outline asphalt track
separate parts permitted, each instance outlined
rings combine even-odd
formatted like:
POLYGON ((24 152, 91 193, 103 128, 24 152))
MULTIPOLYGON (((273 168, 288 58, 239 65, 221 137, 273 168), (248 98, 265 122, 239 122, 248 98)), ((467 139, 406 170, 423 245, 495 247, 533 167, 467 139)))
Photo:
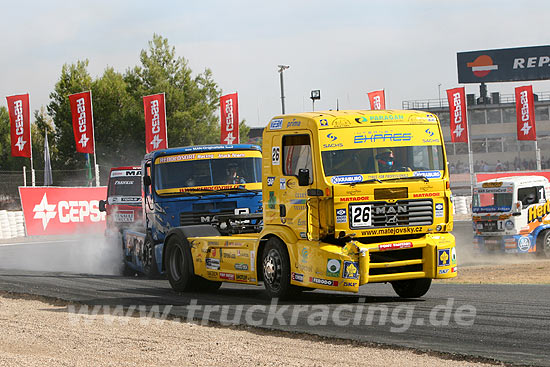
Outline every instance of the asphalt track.
MULTIPOLYGON (((266 298, 262 287, 225 284, 217 293, 207 294, 198 293, 181 295, 173 292, 166 280, 149 280, 137 277, 79 274, 73 272, 57 272, 46 269, 39 271, 0 269, 0 291, 45 296, 88 305, 123 306, 127 310, 133 306, 145 306, 149 311, 153 305, 161 312, 169 312, 172 317, 207 323, 236 324, 366 342, 484 358, 516 364, 550 366, 550 285, 470 285, 434 283, 426 296, 419 300, 398 299, 389 285, 382 284, 364 285, 358 295, 345 293, 316 291, 305 293, 291 302, 280 302, 276 305, 266 298)), ((44 243, 44 241, 14 245, 0 244, 0 267, 14 267, 23 253, 25 257, 24 268, 56 258, 58 265, 62 253, 71 252, 74 257, 74 248, 79 242, 65 240, 44 243), (54 252, 53 249, 72 249, 54 252)))

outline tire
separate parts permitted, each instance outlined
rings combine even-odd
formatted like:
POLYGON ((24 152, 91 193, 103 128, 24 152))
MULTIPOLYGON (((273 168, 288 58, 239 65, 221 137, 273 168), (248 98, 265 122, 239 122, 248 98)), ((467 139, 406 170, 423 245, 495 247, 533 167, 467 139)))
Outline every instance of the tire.
POLYGON ((550 258, 550 230, 546 230, 539 235, 537 239, 536 250, 536 252, 537 256, 545 258, 550 258))
POLYGON ((166 245, 167 246, 166 253, 166 269, 167 277, 173 290, 177 292, 184 292, 193 290, 195 277, 191 269, 192 260, 189 247, 185 244, 176 236, 172 236, 168 241, 166 245))
POLYGON ((405 298, 417 298, 421 297, 426 294, 430 287, 432 280, 428 278, 421 278, 419 279, 402 280, 391 282, 392 286, 394 290, 400 297, 405 298))
POLYGON ((150 279, 155 279, 160 277, 160 274, 158 270, 158 266, 156 258, 155 248, 154 243, 151 237, 147 235, 144 241, 144 251, 143 255, 144 273, 145 276, 150 279))
POLYGON ((271 238, 266 243, 262 256, 262 269, 265 289, 270 298, 287 299, 296 294, 294 287, 291 286, 290 281, 290 262, 287 250, 284 244, 276 238, 271 238))

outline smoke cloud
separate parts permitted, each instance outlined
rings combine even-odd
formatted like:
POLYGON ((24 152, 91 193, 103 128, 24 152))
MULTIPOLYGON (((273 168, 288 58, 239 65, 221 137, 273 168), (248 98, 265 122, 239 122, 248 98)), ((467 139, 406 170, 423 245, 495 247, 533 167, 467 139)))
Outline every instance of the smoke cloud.
POLYGON ((81 234, 72 236, 32 238, 0 244, 0 268, 37 271, 79 273, 102 275, 117 275, 122 273, 122 246, 120 241, 109 240, 101 234, 81 234))

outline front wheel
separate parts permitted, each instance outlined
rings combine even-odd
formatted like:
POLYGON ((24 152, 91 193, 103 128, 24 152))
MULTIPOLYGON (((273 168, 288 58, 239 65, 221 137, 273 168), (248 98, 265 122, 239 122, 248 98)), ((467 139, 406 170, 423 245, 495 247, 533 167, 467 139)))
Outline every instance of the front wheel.
POLYGON ((166 256, 166 265, 167 277, 173 290, 177 292, 183 292, 192 290, 193 284, 194 276, 191 272, 191 256, 189 248, 181 242, 181 240, 175 236, 173 236, 167 241, 166 256))
POLYGON ((417 298, 421 297, 426 294, 429 289, 431 285, 431 279, 427 278, 422 278, 418 279, 403 280, 391 282, 392 286, 394 290, 400 297, 405 298, 417 298))
POLYGON ((153 240, 148 235, 145 239, 143 254, 143 263, 144 273, 147 278, 152 279, 157 279, 160 275, 156 258, 155 247, 153 240))
POLYGON ((541 234, 538 238, 536 249, 536 254, 541 257, 550 258, 550 230, 547 230, 542 233, 541 234))
POLYGON ((262 260, 264 284, 266 291, 271 298, 278 298, 282 299, 290 297, 294 293, 293 288, 290 283, 290 263, 288 254, 284 244, 279 240, 275 238, 271 238, 267 242, 263 252, 262 260))

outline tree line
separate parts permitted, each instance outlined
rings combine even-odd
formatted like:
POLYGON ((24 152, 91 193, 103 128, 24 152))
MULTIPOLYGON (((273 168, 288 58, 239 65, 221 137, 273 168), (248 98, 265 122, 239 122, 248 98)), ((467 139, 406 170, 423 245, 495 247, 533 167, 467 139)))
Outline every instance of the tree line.
MULTIPOLYGON (((145 154, 145 126, 142 96, 165 92, 168 139, 170 147, 220 143, 219 100, 222 93, 214 79, 211 70, 207 68, 201 73, 194 75, 185 58, 176 56, 175 48, 170 46, 167 39, 155 34, 148 47, 140 52, 140 64, 121 73, 108 66, 100 77, 93 79, 88 72, 88 60, 80 60, 75 63, 63 65, 60 76, 49 96, 50 100, 47 106, 34 111, 32 131, 32 146, 34 167, 39 170, 44 168, 44 136, 47 131, 51 157, 52 170, 70 170, 85 168, 85 154, 77 153, 74 139, 71 113, 68 95, 88 90, 92 91, 97 164, 104 166, 138 165, 145 154)), ((28 158, 12 157, 10 146, 10 126, 8 110, 0 106, 0 171, 20 171, 23 165, 29 166, 28 158)), ((239 122, 241 141, 246 143, 249 129, 244 120, 239 122)))

